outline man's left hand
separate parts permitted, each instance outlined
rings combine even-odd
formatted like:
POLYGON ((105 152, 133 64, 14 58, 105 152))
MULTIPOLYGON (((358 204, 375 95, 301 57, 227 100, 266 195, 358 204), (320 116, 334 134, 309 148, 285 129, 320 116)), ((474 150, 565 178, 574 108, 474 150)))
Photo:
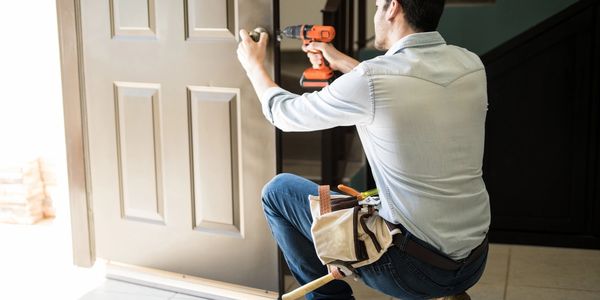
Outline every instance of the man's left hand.
POLYGON ((258 42, 254 42, 245 29, 240 30, 240 35, 242 40, 239 44, 237 49, 237 53, 238 59, 248 75, 252 74, 256 69, 263 67, 264 62, 266 54, 266 50, 268 42, 268 34, 264 32, 260 34, 260 38, 258 42))

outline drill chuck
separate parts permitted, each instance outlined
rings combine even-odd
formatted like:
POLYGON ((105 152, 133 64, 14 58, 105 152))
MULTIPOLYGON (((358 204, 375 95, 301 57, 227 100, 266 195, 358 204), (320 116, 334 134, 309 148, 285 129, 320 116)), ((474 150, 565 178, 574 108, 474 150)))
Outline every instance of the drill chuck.
MULTIPOLYGON (((287 38, 298 39, 302 39, 303 35, 300 31, 304 28, 303 27, 302 25, 298 25, 296 26, 291 26, 285 27, 283 31, 282 30, 282 35, 287 38)), ((312 25, 307 25, 310 26, 312 25)))

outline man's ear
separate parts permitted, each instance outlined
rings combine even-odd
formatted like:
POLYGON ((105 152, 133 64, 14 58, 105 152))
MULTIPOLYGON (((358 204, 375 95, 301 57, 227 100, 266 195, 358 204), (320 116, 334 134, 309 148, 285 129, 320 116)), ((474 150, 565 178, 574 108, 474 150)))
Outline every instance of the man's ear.
POLYGON ((386 12, 386 19, 389 21, 391 21, 401 14, 403 13, 403 9, 401 5, 399 4, 398 0, 391 0, 388 8, 386 12))

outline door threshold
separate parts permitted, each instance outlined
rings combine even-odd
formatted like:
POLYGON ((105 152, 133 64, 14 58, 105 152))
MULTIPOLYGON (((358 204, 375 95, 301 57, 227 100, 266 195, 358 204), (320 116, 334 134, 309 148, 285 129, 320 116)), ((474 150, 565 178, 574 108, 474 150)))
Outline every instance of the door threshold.
POLYGON ((106 278, 123 281, 131 283, 175 292, 205 298, 219 300, 257 300, 278 299, 278 293, 272 291, 264 290, 213 280, 171 272, 121 263, 112 261, 106 261, 106 278))

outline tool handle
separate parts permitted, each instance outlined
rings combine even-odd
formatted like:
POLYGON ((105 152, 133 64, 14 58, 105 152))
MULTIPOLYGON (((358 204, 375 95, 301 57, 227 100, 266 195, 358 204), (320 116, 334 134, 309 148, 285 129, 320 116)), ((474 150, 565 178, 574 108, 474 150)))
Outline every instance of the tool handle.
POLYGON ((379 193, 378 192, 377 188, 373 189, 363 192, 359 192, 356 190, 350 187, 340 184, 339 186, 338 184, 338 189, 347 194, 353 196, 357 197, 358 200, 361 200, 371 196, 377 195, 379 193))
POLYGON ((282 300, 292 300, 300 298, 304 296, 308 293, 326 284, 335 279, 333 274, 329 273, 330 274, 325 275, 306 284, 282 296, 282 300))
POLYGON ((308 51, 314 54, 319 54, 323 57, 322 59, 322 63, 318 64, 312 64, 312 68, 315 69, 321 69, 325 67, 327 67, 326 61, 322 53, 322 51, 316 50, 314 51, 308 51))
MULTIPOLYGON (((313 50, 311 51, 307 51, 314 54, 319 54, 323 57, 322 61, 324 61, 320 64, 312 64, 312 68, 314 69, 318 69, 329 68, 327 65, 326 61, 322 52, 323 51, 317 50, 313 50)), ((311 40, 304 40, 303 42, 304 46, 308 46, 311 42, 314 42, 311 40)))
MULTIPOLYGON (((362 196, 361 193, 354 189, 348 186, 342 185, 344 184, 339 184, 338 187, 339 190, 349 195, 357 197, 358 196, 362 196)), ((361 200, 363 199, 358 199, 361 200)))
POLYGON ((366 198, 371 196, 378 195, 378 189, 376 188, 374 189, 372 189, 361 193, 361 196, 363 196, 363 198, 366 198))

